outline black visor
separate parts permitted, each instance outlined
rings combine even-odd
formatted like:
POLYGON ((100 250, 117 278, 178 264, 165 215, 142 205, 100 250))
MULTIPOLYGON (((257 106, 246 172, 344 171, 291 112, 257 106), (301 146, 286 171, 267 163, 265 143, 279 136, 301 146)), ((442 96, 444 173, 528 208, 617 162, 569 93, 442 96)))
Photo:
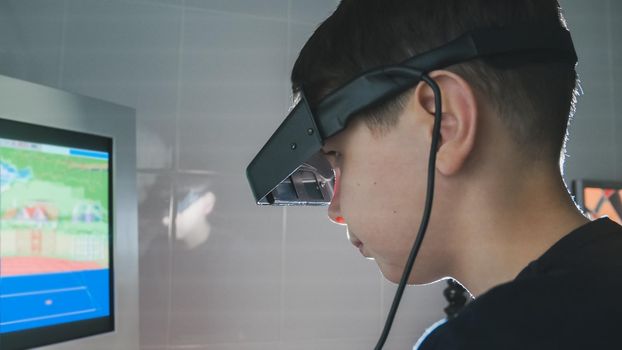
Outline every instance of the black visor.
POLYGON ((300 100, 264 146, 247 167, 247 176, 257 204, 284 205, 328 205, 332 198, 335 178, 331 166, 320 151, 325 140, 343 130, 350 119, 370 106, 384 102, 418 84, 423 74, 474 59, 479 58, 498 68, 510 68, 530 63, 557 62, 577 63, 577 57, 569 32, 558 23, 544 23, 536 22, 515 26, 480 29, 469 32, 443 46, 410 58, 402 63, 375 68, 360 75, 329 94, 312 110, 302 91, 300 100))

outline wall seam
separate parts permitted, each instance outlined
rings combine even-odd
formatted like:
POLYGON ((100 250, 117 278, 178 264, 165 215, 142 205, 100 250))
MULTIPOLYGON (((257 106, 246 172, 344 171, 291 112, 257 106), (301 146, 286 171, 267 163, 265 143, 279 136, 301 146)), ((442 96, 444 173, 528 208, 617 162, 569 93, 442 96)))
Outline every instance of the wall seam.
POLYGON ((246 17, 250 19, 263 20, 267 21, 284 23, 285 22, 289 22, 289 15, 284 18, 266 16, 256 15, 248 13, 242 12, 213 9, 200 7, 189 5, 185 6, 190 10, 194 11, 198 11, 205 12, 222 15, 234 15, 239 16, 246 17))
POLYGON ((183 68, 183 62, 182 58, 183 48, 183 43, 185 24, 185 7, 183 6, 186 0, 182 0, 181 5, 178 44, 177 81, 175 123, 175 132, 174 149, 171 153, 173 167, 170 190, 170 196, 169 215, 170 219, 169 232, 169 245, 170 253, 168 254, 169 260, 169 282, 166 330, 166 347, 172 347, 172 330, 171 332, 172 320, 173 281, 172 279, 174 264, 173 253, 174 255, 174 246, 176 234, 177 205, 176 200, 177 200, 176 191, 177 185, 176 176, 179 169, 179 124, 181 109, 181 83, 183 68))
POLYGON ((608 27, 608 64, 610 72, 609 77, 610 88, 611 96, 610 100, 612 115, 611 133, 614 162, 614 173, 615 179, 620 179, 622 173, 620 170, 618 156, 618 151, 616 143, 616 138, 617 118, 615 98, 616 96, 615 81, 613 72, 614 70, 614 59, 613 52, 614 48, 613 33, 613 20, 614 20, 612 12, 611 0, 607 0, 607 7, 608 19, 607 23, 608 27))
POLYGON ((178 45, 177 80, 175 124, 175 132, 174 149, 172 153, 173 161, 173 166, 176 171, 180 171, 180 132, 179 127, 181 116, 181 109, 183 69, 183 54, 184 48, 185 26, 186 13, 185 0, 182 0, 181 16, 179 30, 178 45))
MULTIPOLYGON (((284 207, 282 213, 283 217, 282 224, 281 254, 280 300, 279 323, 279 337, 280 349, 283 345, 284 336, 285 311, 285 286, 286 264, 286 238, 287 216, 287 207, 284 207)), ((287 0, 287 19, 286 36, 285 65, 284 69, 287 70, 289 62, 291 34, 291 4, 292 0, 287 0)))
POLYGON ((65 57, 66 45, 66 39, 68 16, 68 0, 63 0, 63 15, 61 29, 61 46, 59 56, 59 61, 57 86, 60 88, 63 86, 64 82, 65 57))

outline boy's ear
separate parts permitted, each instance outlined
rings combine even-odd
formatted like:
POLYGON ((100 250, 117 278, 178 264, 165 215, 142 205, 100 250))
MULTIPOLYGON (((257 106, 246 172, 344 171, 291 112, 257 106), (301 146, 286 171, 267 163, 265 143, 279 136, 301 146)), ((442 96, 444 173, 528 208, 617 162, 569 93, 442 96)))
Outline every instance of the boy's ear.
MULTIPOLYGON (((432 79, 438 84, 441 91, 442 101, 442 110, 441 133, 437 152, 436 169, 444 175, 450 176, 459 172, 474 149, 475 141, 478 128, 478 106, 475 94, 471 86, 460 76, 452 72, 440 69, 429 74, 432 79)), ((426 127, 426 133, 431 143, 435 112, 435 94, 428 84, 422 81, 417 87, 414 94, 414 98, 420 112, 430 117, 423 120, 426 127)))

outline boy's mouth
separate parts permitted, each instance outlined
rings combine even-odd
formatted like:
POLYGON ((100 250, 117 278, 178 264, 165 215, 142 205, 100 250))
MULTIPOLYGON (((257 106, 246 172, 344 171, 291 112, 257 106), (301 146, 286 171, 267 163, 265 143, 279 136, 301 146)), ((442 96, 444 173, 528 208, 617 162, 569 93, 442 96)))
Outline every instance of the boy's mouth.
POLYGON ((350 238, 350 242, 354 245, 365 258, 370 258, 370 257, 364 250, 364 244, 359 240, 351 236, 350 238))

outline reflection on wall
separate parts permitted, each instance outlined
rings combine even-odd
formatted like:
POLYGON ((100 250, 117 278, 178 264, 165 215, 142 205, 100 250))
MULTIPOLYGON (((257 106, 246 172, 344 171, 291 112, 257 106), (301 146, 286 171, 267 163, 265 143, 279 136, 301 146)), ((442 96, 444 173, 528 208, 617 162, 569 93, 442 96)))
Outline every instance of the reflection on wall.
MULTIPOLYGON (((192 189, 186 195, 177 205, 175 224, 175 238, 179 241, 183 242, 187 249, 194 249, 205 242, 209 237, 211 227, 208 221, 208 216, 213 210, 216 198, 213 192, 202 189, 192 189)), ((170 216, 165 216, 162 221, 167 227, 172 224, 170 216)))

